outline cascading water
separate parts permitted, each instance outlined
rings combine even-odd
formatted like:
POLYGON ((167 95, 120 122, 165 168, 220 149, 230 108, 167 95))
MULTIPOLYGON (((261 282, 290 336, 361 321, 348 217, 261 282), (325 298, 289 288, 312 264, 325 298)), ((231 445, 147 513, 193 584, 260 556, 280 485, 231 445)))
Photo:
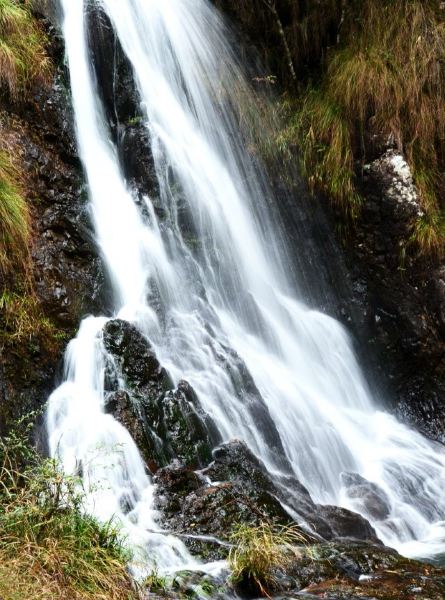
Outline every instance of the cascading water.
MULTIPOLYGON (((99 0, 133 68, 154 159, 164 214, 160 220, 148 197, 141 212, 124 178, 92 76, 85 26, 85 0, 63 0, 64 26, 80 152, 86 171, 97 238, 111 276, 115 297, 115 314, 134 323, 147 337, 175 383, 184 378, 194 387, 206 412, 212 417, 224 439, 240 437, 262 458, 271 473, 292 472, 308 489, 316 502, 342 505, 367 516, 384 542, 408 555, 429 556, 445 551, 445 451, 400 423, 390 415, 376 409, 352 351, 348 335, 337 321, 302 304, 278 226, 269 215, 270 192, 244 146, 230 96, 247 88, 228 43, 229 37, 217 13, 206 0, 99 0), (344 484, 347 473, 357 473, 386 493, 389 514, 377 521, 358 498, 352 498, 344 484), (245 366, 253 379, 256 392, 266 405, 259 419, 247 398, 248 393, 243 382, 245 366), (156 308, 146 299, 157 296, 156 308)), ((132 544, 144 547, 161 568, 193 562, 179 540, 158 530, 152 504, 153 488, 136 447, 127 430, 104 411, 102 328, 107 318, 86 318, 67 352, 65 382, 50 396, 48 426, 51 452, 59 457, 67 471, 80 471, 90 492, 88 509, 103 519, 119 516, 132 544)))

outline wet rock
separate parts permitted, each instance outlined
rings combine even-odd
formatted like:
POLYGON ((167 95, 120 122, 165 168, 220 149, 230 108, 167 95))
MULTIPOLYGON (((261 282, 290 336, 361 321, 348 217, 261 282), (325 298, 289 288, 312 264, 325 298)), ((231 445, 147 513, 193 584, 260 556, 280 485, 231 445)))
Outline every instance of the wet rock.
POLYGON ((331 528, 331 534, 330 539, 340 538, 345 537, 360 540, 376 540, 376 534, 373 528, 367 520, 356 513, 336 506, 318 506, 318 514, 328 522, 331 528))
POLYGON ((216 359, 224 368, 231 380, 233 388, 243 407, 250 413, 252 420, 255 424, 258 432, 263 438, 265 443, 269 449, 274 454, 276 462, 281 462, 280 466, 283 471, 290 473, 292 469, 287 459, 280 436, 266 404, 260 392, 257 387, 253 378, 244 362, 234 349, 221 345, 216 345, 213 349, 216 359))
POLYGON ((149 131, 146 124, 141 117, 135 119, 120 127, 119 153, 125 176, 131 188, 136 189, 139 195, 146 195, 153 199, 159 196, 159 187, 153 159, 151 152, 151 141, 149 131))
POLYGON ((418 191, 406 161, 395 149, 389 149, 364 168, 361 190, 364 204, 346 255, 352 278, 359 284, 354 296, 362 306, 364 318, 358 332, 362 341, 361 351, 379 380, 381 390, 386 397, 392 399, 389 408, 393 409, 399 418, 415 426, 427 435, 441 441, 445 441, 445 415, 441 399, 445 391, 445 333, 441 316, 443 303, 443 264, 438 258, 419 255, 411 242, 413 224, 422 214, 418 191))
POLYGON ((57 0, 33 0, 31 7, 34 14, 45 17, 53 26, 58 28, 60 26, 61 18, 61 6, 57 0))
POLYGON ((161 400, 161 411, 166 438, 166 442, 169 446, 173 455, 189 465, 203 466, 211 460, 211 449, 215 443, 221 441, 218 431, 210 417, 202 410, 198 397, 191 386, 185 380, 178 383, 177 389, 166 393, 161 400))
POLYGON ((433 568, 429 565, 403 558, 393 550, 385 547, 362 543, 350 543, 346 544, 331 543, 303 547, 299 547, 283 573, 278 572, 271 594, 275 598, 302 598, 340 600, 402 600, 419 597, 423 600, 439 600, 444 590, 445 571, 433 568), (413 590, 417 590, 419 596, 413 595, 413 590))
POLYGON ((128 322, 121 319, 115 319, 106 323, 103 332, 103 341, 105 349, 111 354, 118 364, 130 387, 138 390, 155 387, 157 391, 172 389, 173 385, 166 371, 160 364, 148 341, 137 328, 128 322))
POLYGON ((312 533, 307 533, 308 539, 352 537, 377 541, 375 533, 367 521, 358 515, 344 509, 316 505, 305 488, 296 480, 273 481, 261 461, 252 454, 244 442, 234 440, 215 449, 213 453, 213 462, 206 468, 196 473, 190 472, 181 465, 173 464, 157 472, 155 479, 157 486, 157 502, 167 528, 184 536, 187 544, 193 552, 212 559, 226 556, 228 549, 227 544, 234 529, 241 523, 256 526, 265 520, 283 524, 292 524, 295 520, 286 507, 298 513, 301 519, 312 525, 312 533))
POLYGON ((347 491, 348 497, 352 499, 359 512, 368 514, 371 519, 378 520, 383 520, 387 518, 391 511, 391 506, 390 501, 385 491, 376 484, 368 481, 356 473, 343 473, 341 476, 342 482, 347 491))
POLYGON ((117 371, 117 375, 125 380, 127 396, 124 413, 120 412, 114 401, 116 396, 111 395, 110 411, 122 422, 123 417, 129 424, 129 429, 142 444, 141 451, 152 470, 175 459, 180 459, 186 464, 193 467, 204 466, 211 458, 211 447, 220 441, 217 430, 212 421, 202 409, 199 400, 191 386, 182 380, 175 389, 168 373, 160 364, 147 339, 129 322, 119 319, 109 321, 104 327, 103 334, 104 347, 111 356, 117 371))
MULTIPOLYGON (((12 420, 27 412, 41 408, 54 388, 58 368, 66 342, 73 336, 81 319, 89 313, 100 314, 106 310, 107 285, 102 264, 94 241, 82 171, 76 148, 70 96, 66 71, 62 65, 63 46, 59 35, 49 27, 50 44, 49 52, 55 63, 54 80, 46 87, 38 87, 26 102, 15 103, 4 97, 0 98, 0 138, 3 144, 14 151, 32 220, 32 237, 30 273, 41 322, 49 323, 48 339, 38 339, 33 334, 29 340, 7 346, 0 339, 0 432, 4 431, 12 420)), ((22 290, 23 284, 18 273, 13 281, 1 282, 2 287, 22 290)))
POLYGON ((132 67, 122 48, 120 43, 116 36, 112 25, 107 15, 97 0, 89 0, 86 13, 87 33, 91 58, 97 83, 97 88, 103 103, 105 111, 115 142, 118 142, 118 124, 126 124, 131 120, 139 117, 141 113, 140 103, 136 89, 132 67))
POLYGON ((146 464, 150 471, 155 471, 157 467, 157 463, 153 460, 158 451, 157 447, 152 436, 147 436, 137 405, 135 405, 127 392, 120 390, 107 395, 105 406, 105 412, 112 414, 117 421, 118 421, 128 430, 145 460, 146 464))

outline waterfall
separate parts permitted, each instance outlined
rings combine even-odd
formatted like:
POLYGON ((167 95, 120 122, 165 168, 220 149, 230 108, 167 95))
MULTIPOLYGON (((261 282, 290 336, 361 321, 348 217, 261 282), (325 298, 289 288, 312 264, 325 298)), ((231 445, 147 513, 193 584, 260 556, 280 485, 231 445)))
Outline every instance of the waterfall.
MULTIPOLYGON (((93 76, 86 33, 84 0, 63 0, 65 37, 80 153, 86 173, 97 240, 110 275, 115 300, 114 315, 132 322, 148 339, 175 383, 184 378, 193 386, 205 411, 211 416, 224 440, 241 437, 274 475, 291 472, 306 486, 316 503, 340 505, 367 516, 384 542, 408 556, 432 556, 445 550, 445 453, 443 449, 376 407, 352 349, 348 333, 336 320, 305 305, 272 207, 273 199, 264 176, 245 146, 231 95, 247 95, 249 87, 230 45, 230 37, 220 17, 207 0, 99 0, 133 69, 145 126, 149 136, 163 210, 162 219, 155 211, 151 197, 144 197, 142 209, 125 180, 93 76), (346 485, 354 473, 379 487, 390 505, 385 519, 376 520, 346 485), (245 371, 265 406, 260 418, 246 398, 245 371), (270 430, 276 430, 279 444, 270 443, 270 430)), ((48 414, 49 447, 67 471, 81 473, 88 491, 88 510, 102 519, 118 516, 132 545, 145 548, 148 556, 163 568, 194 563, 181 542, 159 528, 153 508, 153 486, 132 437, 104 408, 105 353, 100 335, 107 317, 87 317, 67 351, 64 383, 50 396, 48 414)))

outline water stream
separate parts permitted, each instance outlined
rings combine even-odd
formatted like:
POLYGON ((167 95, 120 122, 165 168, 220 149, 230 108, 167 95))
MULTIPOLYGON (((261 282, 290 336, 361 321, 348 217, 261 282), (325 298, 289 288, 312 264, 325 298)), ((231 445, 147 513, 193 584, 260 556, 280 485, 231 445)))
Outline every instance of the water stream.
MULTIPOLYGON (((212 416, 224 440, 242 438, 274 474, 291 469, 317 502, 344 506, 368 516, 383 542, 410 556, 430 556, 445 552, 445 453, 442 446, 429 441, 376 407, 354 355, 348 334, 336 320, 303 304, 280 230, 268 207, 273 200, 265 178, 245 146, 231 95, 246 95, 248 86, 230 46, 230 36, 215 9, 205 0, 100 0, 133 67, 156 170, 164 216, 160 220, 147 196, 142 212, 124 178, 93 78, 86 33, 84 0, 63 0, 65 37, 80 154, 86 173, 97 240, 111 278, 115 300, 114 314, 132 322, 146 335, 175 382, 185 378, 194 387, 206 412, 212 416), (344 473, 356 473, 380 487, 390 503, 390 514, 383 520, 372 519, 360 499, 349 496, 344 473), (257 420, 243 394, 243 363, 247 367, 270 413, 270 424, 257 420), (269 444, 269 427, 277 429, 283 451, 269 444)), ((49 401, 48 426, 51 452, 60 458, 67 472, 80 471, 90 492, 88 509, 102 519, 119 516, 132 544, 143 548, 159 566, 169 568, 195 564, 180 540, 159 530, 153 505, 153 487, 132 437, 112 416, 104 413, 104 351, 100 335, 107 317, 87 317, 67 351, 64 383, 53 393, 49 401), (123 498, 132 497, 132 510, 122 511, 123 498)))

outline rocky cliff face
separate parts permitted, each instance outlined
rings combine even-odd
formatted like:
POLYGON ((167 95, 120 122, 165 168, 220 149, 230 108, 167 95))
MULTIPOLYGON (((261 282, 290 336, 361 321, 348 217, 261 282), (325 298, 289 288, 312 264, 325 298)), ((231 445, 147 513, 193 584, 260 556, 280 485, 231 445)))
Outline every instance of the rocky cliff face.
MULTIPOLYGON (((64 55, 63 45, 55 29, 47 22, 52 42, 49 52, 55 65, 53 78, 48 87, 35 90, 28 101, 12 103, 4 97, 0 97, 0 128, 2 143, 12 150, 16 164, 25 182, 26 199, 31 208, 32 234, 30 274, 33 306, 37 306, 35 320, 46 323, 42 329, 36 321, 33 331, 23 338, 13 331, 7 331, 4 313, 0 321, 2 332, 0 336, 0 433, 14 419, 26 412, 41 408, 54 386, 57 369, 66 343, 74 334, 81 318, 87 314, 104 311, 104 278, 100 259, 93 238, 82 171, 76 148, 74 136, 68 77, 63 65, 64 55)), ((31 293, 20 285, 21 275, 17 274, 11 281, 3 281, 2 292, 6 293, 9 288, 16 290, 18 296, 31 293)))
POLYGON ((357 297, 364 303, 364 329, 369 353, 379 377, 385 382, 388 393, 387 397, 400 418, 419 428, 427 435, 445 443, 445 411, 443 400, 445 389, 445 372, 444 283, 445 263, 438 258, 422 256, 411 250, 409 243, 413 219, 422 211, 417 190, 405 158, 391 147, 365 166, 361 184, 364 198, 363 210, 346 251, 357 297))

